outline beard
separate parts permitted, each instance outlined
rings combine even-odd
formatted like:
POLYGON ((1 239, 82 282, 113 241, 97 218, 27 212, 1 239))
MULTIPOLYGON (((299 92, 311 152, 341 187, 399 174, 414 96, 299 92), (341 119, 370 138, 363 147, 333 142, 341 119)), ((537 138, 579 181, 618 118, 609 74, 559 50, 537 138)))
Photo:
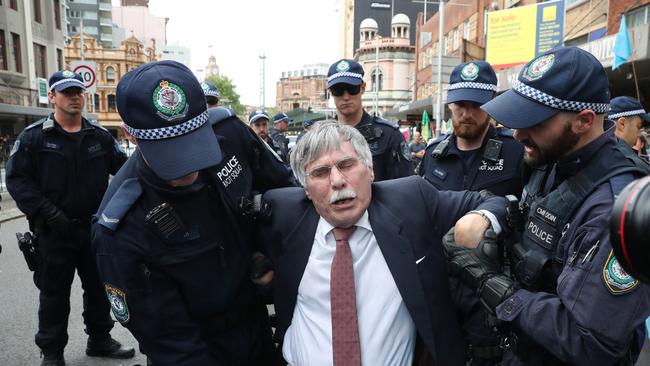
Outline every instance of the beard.
POLYGON ((473 122, 465 123, 453 121, 452 126, 453 126, 454 134, 458 137, 468 140, 475 140, 481 138, 483 134, 489 125, 489 115, 484 121, 480 122, 473 122))
POLYGON ((530 139, 523 140, 521 141, 527 148, 532 150, 532 152, 525 151, 524 161, 531 167, 537 167, 549 163, 557 161, 574 147, 577 143, 580 136, 572 131, 570 122, 566 122, 563 131, 554 141, 547 142, 543 148, 530 139))

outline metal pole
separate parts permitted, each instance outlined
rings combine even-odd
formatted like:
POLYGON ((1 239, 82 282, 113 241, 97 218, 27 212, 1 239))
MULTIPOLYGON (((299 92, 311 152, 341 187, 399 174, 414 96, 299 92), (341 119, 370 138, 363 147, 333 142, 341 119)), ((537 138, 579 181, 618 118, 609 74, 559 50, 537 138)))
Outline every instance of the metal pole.
POLYGON ((83 22, 83 12, 81 12, 80 23, 80 57, 81 61, 84 61, 84 41, 83 22))
POLYGON ((260 108, 263 109, 265 108, 265 62, 266 56, 263 54, 258 57, 261 61, 260 80, 260 108))
POLYGON ((373 84, 374 96, 374 112, 375 116, 378 116, 378 92, 379 92, 377 83, 378 79, 378 73, 379 67, 378 69, 379 51, 379 42, 380 38, 377 34, 376 39, 376 46, 375 65, 375 69, 373 73, 371 76, 373 84))
POLYGON ((423 7, 424 5, 423 14, 423 26, 426 22, 427 5, 427 0, 424 0, 424 4, 423 7))
POLYGON ((444 19, 445 2, 441 0, 439 4, 439 31, 438 54, 437 77, 437 105, 438 107, 436 115, 436 135, 439 136, 440 132, 441 121, 443 117, 442 94, 442 59, 444 36, 444 19))

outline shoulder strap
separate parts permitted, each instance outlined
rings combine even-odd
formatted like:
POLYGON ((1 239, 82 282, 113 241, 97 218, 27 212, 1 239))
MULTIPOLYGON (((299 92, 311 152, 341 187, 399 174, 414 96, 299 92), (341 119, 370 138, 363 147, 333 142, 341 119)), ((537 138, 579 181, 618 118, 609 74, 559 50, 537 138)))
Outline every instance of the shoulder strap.
POLYGON ((138 178, 129 178, 123 182, 103 211, 99 214, 98 223, 103 226, 112 231, 116 230, 120 222, 133 205, 142 194, 143 190, 138 178))

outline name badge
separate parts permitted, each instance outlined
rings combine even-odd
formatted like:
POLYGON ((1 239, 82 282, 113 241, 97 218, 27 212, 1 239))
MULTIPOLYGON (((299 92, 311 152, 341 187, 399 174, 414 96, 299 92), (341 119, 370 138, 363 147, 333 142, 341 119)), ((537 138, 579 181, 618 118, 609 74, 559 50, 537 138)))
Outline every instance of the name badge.
POLYGON ((448 173, 444 171, 437 168, 434 168, 432 172, 433 175, 443 180, 445 179, 448 173))

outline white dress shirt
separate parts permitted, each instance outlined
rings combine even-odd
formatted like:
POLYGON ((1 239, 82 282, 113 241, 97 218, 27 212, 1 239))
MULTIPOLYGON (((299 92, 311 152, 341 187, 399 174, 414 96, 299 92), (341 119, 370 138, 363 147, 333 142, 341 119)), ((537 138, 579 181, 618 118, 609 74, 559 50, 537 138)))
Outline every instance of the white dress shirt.
MULTIPOLYGON (((411 366, 415 349, 416 331, 414 323, 398 290, 395 282, 374 236, 366 211, 356 224, 357 228, 349 240, 352 256, 354 271, 362 365, 380 365, 411 366)), ((283 346, 283 356, 290 365, 332 365, 333 361, 330 304, 330 275, 332 262, 336 249, 336 245, 331 225, 320 217, 309 258, 298 289, 297 299, 291 324, 285 334, 283 346)))

